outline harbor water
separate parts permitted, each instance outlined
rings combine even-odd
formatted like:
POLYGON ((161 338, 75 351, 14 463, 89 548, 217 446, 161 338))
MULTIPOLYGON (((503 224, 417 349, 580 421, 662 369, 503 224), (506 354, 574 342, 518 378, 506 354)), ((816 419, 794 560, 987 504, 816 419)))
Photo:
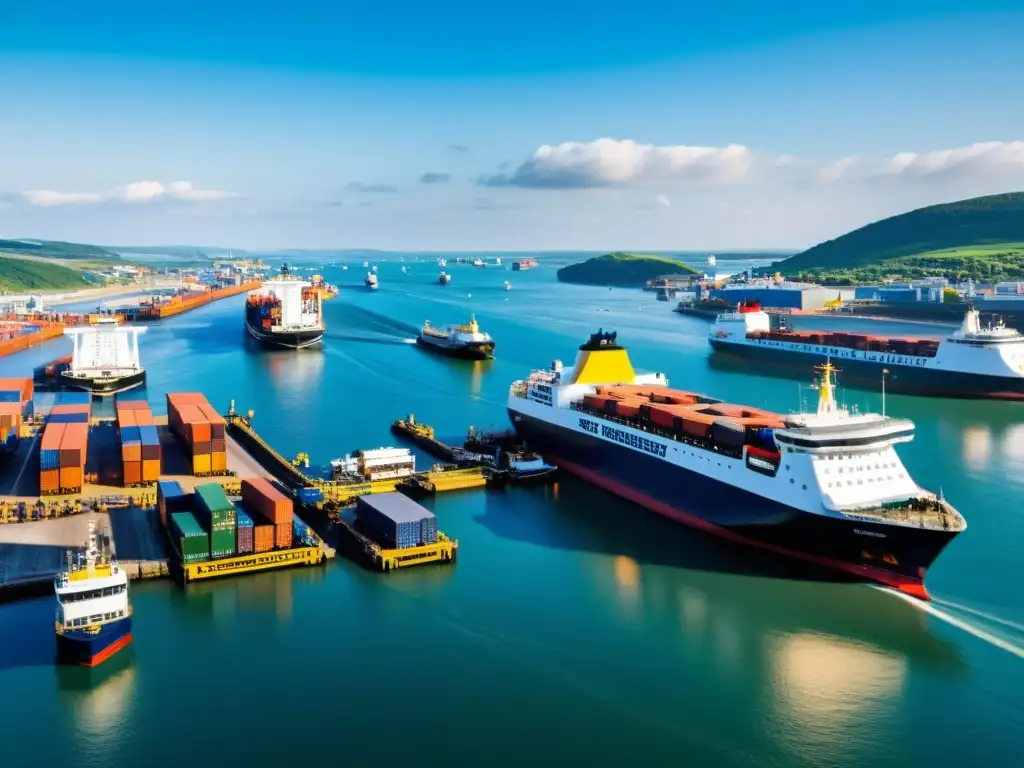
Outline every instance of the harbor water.
MULTIPOLYGON (((0 734, 3 765, 194 765, 475 763, 488 765, 907 766, 1015 765, 1024 763, 1024 510, 1024 406, 1013 404, 888 396, 887 412, 916 421, 916 440, 898 450, 916 481, 943 494, 968 519, 968 529, 940 556, 926 580, 935 601, 926 605, 692 532, 567 477, 550 488, 459 492, 426 502, 443 532, 460 540, 459 563, 376 575, 339 558, 322 568, 267 573, 179 588, 168 582, 133 583, 133 645, 96 670, 54 667, 53 599, 34 599, 0 606, 0 684, 6 703, 0 734)), ((461 440, 468 426, 505 429, 509 382, 559 357, 570 365, 578 345, 599 328, 616 331, 638 368, 663 371, 675 386, 782 412, 815 402, 809 381, 764 377, 759 371, 709 363, 706 320, 678 315, 648 292, 557 284, 554 263, 573 260, 542 256, 538 269, 476 268, 449 260, 452 283, 440 287, 434 254, 378 257, 380 290, 365 289, 361 255, 349 268, 316 266, 341 292, 323 306, 327 331, 322 350, 272 351, 257 348, 244 334, 241 295, 150 325, 140 344, 153 413, 164 413, 166 391, 201 391, 222 411, 233 398, 263 437, 289 456, 307 452, 316 471, 348 451, 396 444, 389 424, 411 412, 448 441, 461 440), (495 360, 471 362, 435 356, 412 343, 424 319, 438 325, 468 322, 471 312, 497 343, 495 360)), ((69 341, 61 340, 0 360, 0 376, 28 375, 34 366, 69 352, 69 341)), ((839 398, 864 410, 881 408, 880 393, 843 390, 839 398)), ((872 322, 878 333, 940 333, 950 329, 872 322)), ((797 325, 860 328, 871 320, 801 318, 797 325)))

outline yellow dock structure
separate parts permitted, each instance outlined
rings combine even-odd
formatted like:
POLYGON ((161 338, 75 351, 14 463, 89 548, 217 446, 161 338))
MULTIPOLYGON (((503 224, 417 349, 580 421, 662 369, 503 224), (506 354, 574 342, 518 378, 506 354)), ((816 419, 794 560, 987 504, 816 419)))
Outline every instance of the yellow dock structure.
POLYGON ((333 555, 333 551, 323 547, 303 547, 294 549, 273 551, 192 563, 181 563, 185 583, 194 581, 299 565, 318 565, 333 555))

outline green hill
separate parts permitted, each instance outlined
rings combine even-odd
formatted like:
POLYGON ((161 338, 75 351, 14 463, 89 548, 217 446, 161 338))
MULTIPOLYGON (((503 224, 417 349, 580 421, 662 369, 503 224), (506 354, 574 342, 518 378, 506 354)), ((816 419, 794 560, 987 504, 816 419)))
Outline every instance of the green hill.
POLYGON ((56 264, 20 259, 0 258, 0 291, 14 294, 30 292, 65 290, 77 290, 94 285, 84 278, 82 272, 56 264))
POLYGON ((558 281, 563 282, 591 285, 601 285, 625 287, 642 287, 648 281, 662 275, 671 274, 691 274, 696 275, 700 273, 685 263, 668 257, 614 252, 561 268, 557 273, 558 281))
POLYGON ((1018 192, 976 198, 918 209, 870 224, 833 240, 827 241, 772 266, 767 270, 833 282, 880 280, 889 276, 912 278, 936 275, 957 279, 1004 280, 1024 276, 1024 193, 1018 192))
POLYGON ((56 241, 34 240, 6 240, 0 239, 0 252, 7 252, 35 257, 77 260, 106 261, 120 261, 121 257, 117 253, 95 245, 56 241))

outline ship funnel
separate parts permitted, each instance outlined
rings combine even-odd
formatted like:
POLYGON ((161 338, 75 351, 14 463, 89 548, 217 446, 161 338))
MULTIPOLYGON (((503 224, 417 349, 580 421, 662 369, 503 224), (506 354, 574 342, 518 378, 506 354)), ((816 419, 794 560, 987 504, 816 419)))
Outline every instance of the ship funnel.
POLYGON ((573 384, 598 384, 633 383, 637 378, 625 348, 618 345, 616 332, 605 332, 601 328, 597 333, 593 334, 587 342, 579 347, 573 371, 574 375, 573 384))

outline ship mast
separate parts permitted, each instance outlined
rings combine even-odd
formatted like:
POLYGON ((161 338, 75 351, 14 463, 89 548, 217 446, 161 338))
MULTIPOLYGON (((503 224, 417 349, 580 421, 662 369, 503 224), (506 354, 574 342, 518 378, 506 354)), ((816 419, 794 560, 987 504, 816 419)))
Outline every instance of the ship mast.
POLYGON ((839 408, 835 400, 833 376, 837 369, 828 360, 819 367, 822 373, 822 378, 819 390, 819 401, 817 411, 818 415, 834 414, 838 412, 839 408))

